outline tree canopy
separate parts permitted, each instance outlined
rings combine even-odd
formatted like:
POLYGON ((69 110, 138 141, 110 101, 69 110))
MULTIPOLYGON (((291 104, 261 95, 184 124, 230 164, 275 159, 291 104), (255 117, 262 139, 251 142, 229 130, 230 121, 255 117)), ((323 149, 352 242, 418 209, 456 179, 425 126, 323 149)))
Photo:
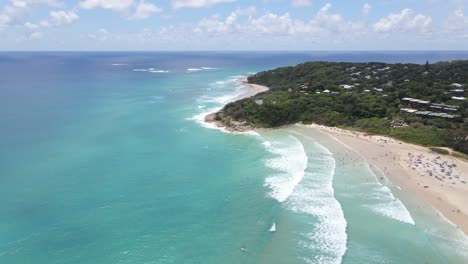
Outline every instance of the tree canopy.
POLYGON ((465 89, 468 83, 468 61, 453 61, 422 65, 416 64, 390 64, 374 62, 360 63, 308 62, 292 67, 285 67, 258 73, 249 77, 247 82, 268 86, 270 90, 252 97, 228 104, 217 114, 218 120, 234 120, 247 123, 257 127, 276 127, 301 122, 344 127, 393 136, 408 141, 426 145, 451 147, 468 154, 468 101, 462 100, 466 95, 465 89), (446 119, 442 118, 428 118, 411 115, 401 114, 402 100, 405 96, 428 101, 432 104, 442 104, 457 107, 456 111, 449 112, 457 118, 446 119), (257 100, 263 100, 260 105, 257 100))

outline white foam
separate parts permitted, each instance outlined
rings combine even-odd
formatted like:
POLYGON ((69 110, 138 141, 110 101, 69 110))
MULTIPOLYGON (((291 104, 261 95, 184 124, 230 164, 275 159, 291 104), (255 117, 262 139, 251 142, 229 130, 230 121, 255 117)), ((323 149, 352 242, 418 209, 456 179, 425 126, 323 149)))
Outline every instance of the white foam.
MULTIPOLYGON (((415 225, 414 219, 412 218, 410 213, 401 201, 395 197, 389 188, 378 181, 378 177, 372 170, 367 162, 364 163, 367 169, 374 177, 375 182, 371 184, 377 186, 372 189, 373 193, 370 195, 375 199, 375 203, 365 206, 375 212, 390 218, 406 223, 410 224, 415 225)), ((365 158, 359 153, 355 151, 349 146, 335 137, 329 134, 326 134, 347 148, 351 150, 361 157, 365 161, 365 158)), ((397 188, 401 189, 398 185, 397 188)))
POLYGON ((443 231, 440 227, 438 228, 430 228, 425 231, 432 236, 437 238, 443 241, 449 248, 453 249, 460 255, 468 259, 468 237, 462 230, 458 228, 458 226, 445 217, 442 213, 435 208, 432 208, 443 221, 455 229, 450 235, 447 235, 447 231, 443 231))
POLYGON ((190 68, 186 69, 187 74, 188 73, 191 73, 205 71, 209 71, 218 70, 217 68, 209 67, 200 67, 198 68, 190 68))
POLYGON ((312 232, 305 234, 305 238, 301 243, 302 246, 321 252, 312 257, 305 259, 308 263, 341 263, 342 258, 346 251, 347 237, 346 231, 347 223, 341 205, 334 197, 333 180, 335 172, 335 161, 331 152, 323 146, 314 141, 313 149, 319 152, 312 157, 309 163, 311 168, 307 169, 303 179, 285 203, 286 207, 295 212, 312 215, 315 219, 312 232))
POLYGON ((267 178, 265 185, 271 188, 270 195, 279 202, 284 202, 293 192, 295 187, 297 186, 304 176, 304 172, 307 167, 308 158, 300 141, 295 137, 290 135, 283 141, 270 141, 270 145, 264 145, 266 149, 276 155, 273 158, 266 160, 265 165, 273 169, 277 170, 279 174, 267 178))
MULTIPOLYGON (((186 118, 189 120, 194 120, 205 128, 214 129, 228 133, 232 133, 227 131, 225 127, 219 127, 215 124, 211 122, 207 123, 205 120, 205 117, 210 114, 214 113, 222 109, 225 105, 238 99, 242 97, 242 95, 246 94, 246 86, 242 83, 246 76, 231 76, 222 81, 217 81, 209 84, 213 88, 209 88, 206 90, 217 90, 212 92, 211 91, 211 95, 206 95, 199 98, 196 100, 201 104, 196 107, 199 109, 204 109, 209 106, 209 110, 201 112, 196 114, 190 118, 186 118), (224 90, 232 87, 233 89, 227 93, 224 91, 218 91, 218 89, 224 90)), ((257 132, 253 131, 246 131, 244 132, 232 132, 234 134, 241 134, 254 136, 258 137, 260 136, 257 132)), ((197 69, 190 69, 193 70, 197 69)))
POLYGON ((201 71, 204 69, 198 68, 188 68, 187 71, 190 72, 196 72, 201 71))
POLYGON ((210 129, 214 129, 218 130, 222 132, 229 133, 226 129, 225 127, 218 127, 215 123, 211 122, 206 122, 205 119, 207 115, 214 113, 222 109, 220 108, 222 107, 214 107, 216 108, 212 108, 204 112, 197 114, 190 118, 187 118, 187 120, 192 120, 196 122, 202 126, 203 127, 210 129))
POLYGON ((399 221, 408 224, 415 225, 414 219, 412 217, 410 213, 402 202, 397 198, 393 194, 389 188, 381 183, 377 180, 377 176, 371 169, 367 163, 365 163, 368 170, 371 174, 375 176, 375 182, 371 183, 370 194, 370 198, 372 198, 372 203, 364 206, 375 212, 385 216, 399 221))
POLYGON ((143 72, 160 73, 168 73, 171 71, 167 70, 163 70, 154 68, 148 68, 146 69, 140 68, 136 69, 133 69, 133 71, 138 72, 143 72))
POLYGON ((254 136, 258 137, 262 137, 261 136, 260 134, 256 132, 251 130, 252 131, 237 132, 233 133, 236 134, 241 134, 254 136))
POLYGON ((115 63, 111 65, 114 66, 125 66, 130 64, 119 63, 115 63))

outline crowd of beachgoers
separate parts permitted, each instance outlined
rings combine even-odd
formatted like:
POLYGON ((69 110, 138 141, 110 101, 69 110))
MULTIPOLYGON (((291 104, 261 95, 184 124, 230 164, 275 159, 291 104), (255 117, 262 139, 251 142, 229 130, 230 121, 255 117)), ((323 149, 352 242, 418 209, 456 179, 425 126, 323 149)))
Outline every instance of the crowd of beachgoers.
POLYGON ((423 177, 426 176, 433 177, 439 181, 444 183, 455 184, 459 183, 466 184, 466 180, 462 177, 462 173, 455 162, 451 161, 445 160, 439 156, 433 157, 433 155, 425 155, 423 154, 415 155, 409 152, 408 151, 407 156, 404 160, 409 168, 418 172, 419 175, 423 177))

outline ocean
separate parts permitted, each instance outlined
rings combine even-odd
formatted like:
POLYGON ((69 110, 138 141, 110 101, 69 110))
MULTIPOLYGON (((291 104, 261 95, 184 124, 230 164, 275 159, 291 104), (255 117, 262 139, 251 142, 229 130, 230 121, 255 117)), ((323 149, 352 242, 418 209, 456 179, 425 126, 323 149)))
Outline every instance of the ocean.
POLYGON ((422 52, 77 52, 1 52, 0 60, 0 263, 17 264, 81 263, 125 263, 129 264, 158 263, 400 263, 468 263, 468 238, 433 209, 422 204, 390 182, 380 183, 381 173, 371 168, 362 157, 332 137, 309 128, 295 126, 261 132, 230 134, 204 122, 203 117, 242 95, 246 88, 239 79, 257 72, 307 61, 396 62, 420 63, 468 58, 468 52, 422 52))

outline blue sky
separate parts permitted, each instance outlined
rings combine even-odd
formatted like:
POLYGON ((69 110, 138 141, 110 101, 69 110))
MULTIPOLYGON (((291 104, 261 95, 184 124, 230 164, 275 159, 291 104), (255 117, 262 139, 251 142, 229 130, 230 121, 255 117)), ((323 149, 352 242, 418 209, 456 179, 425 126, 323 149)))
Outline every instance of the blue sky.
POLYGON ((468 0, 371 0, 365 1, 271 0, 248 1, 244 0, 63 0, 0 0, 0 50, 192 50, 395 50, 466 50, 468 46, 468 0))

